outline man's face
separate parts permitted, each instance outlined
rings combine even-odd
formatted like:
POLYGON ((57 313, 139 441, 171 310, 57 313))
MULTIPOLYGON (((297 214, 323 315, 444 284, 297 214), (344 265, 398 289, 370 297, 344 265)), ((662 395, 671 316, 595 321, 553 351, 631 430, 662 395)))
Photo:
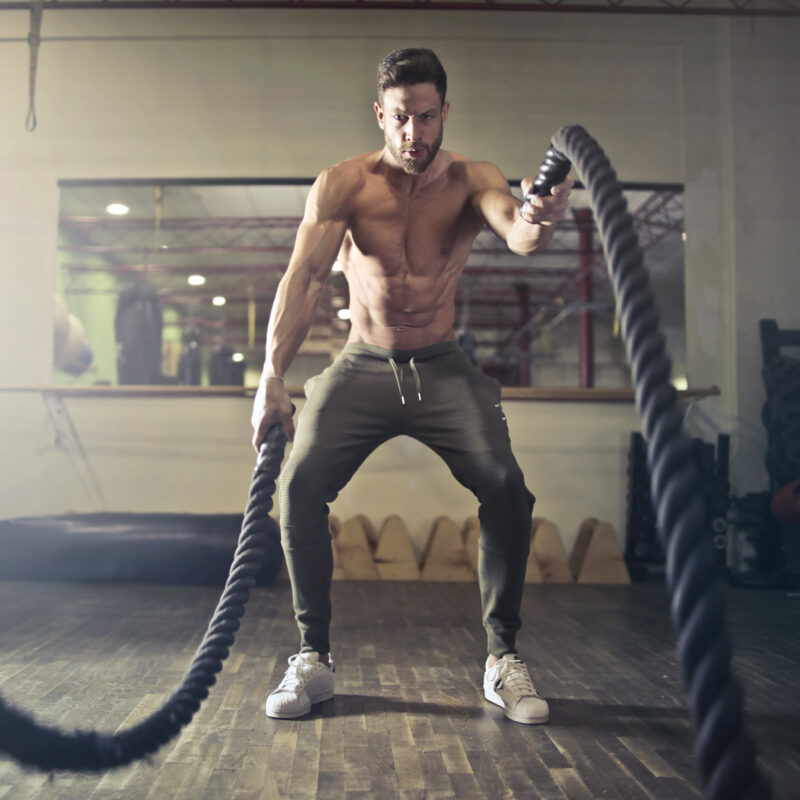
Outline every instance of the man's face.
POLYGON ((386 148, 396 165, 409 175, 416 175, 423 173, 433 161, 441 145, 444 125, 449 109, 449 103, 443 103, 433 83, 421 83, 406 87, 394 87, 384 91, 382 105, 376 102, 374 106, 378 122, 384 133, 386 148))

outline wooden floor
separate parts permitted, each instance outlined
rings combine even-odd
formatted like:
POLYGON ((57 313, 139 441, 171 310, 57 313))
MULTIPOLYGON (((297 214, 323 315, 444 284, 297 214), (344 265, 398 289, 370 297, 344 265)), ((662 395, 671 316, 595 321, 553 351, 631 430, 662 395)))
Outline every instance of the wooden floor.
MULTIPOLYGON (((575 798, 697 798, 691 733, 676 667, 665 593, 660 584, 622 587, 528 586, 519 648, 532 664, 537 688, 551 700, 551 722, 544 726, 523 726, 504 719, 500 709, 482 700, 481 684, 484 646, 476 584, 344 581, 334 584, 334 655, 337 660, 337 696, 300 721, 274 721, 264 715, 264 697, 279 680, 296 643, 287 583, 255 590, 234 649, 209 699, 183 734, 147 762, 99 775, 39 774, 0 758, 0 798, 130 799, 271 798, 575 798)), ((158 707, 181 678, 216 602, 217 590, 200 587, 0 582, 0 692, 8 700, 35 713, 38 719, 63 726, 116 730, 158 707)), ((778 798, 800 798, 800 598, 780 593, 740 590, 731 591, 727 613, 737 649, 737 669, 747 690, 750 727, 778 798)))

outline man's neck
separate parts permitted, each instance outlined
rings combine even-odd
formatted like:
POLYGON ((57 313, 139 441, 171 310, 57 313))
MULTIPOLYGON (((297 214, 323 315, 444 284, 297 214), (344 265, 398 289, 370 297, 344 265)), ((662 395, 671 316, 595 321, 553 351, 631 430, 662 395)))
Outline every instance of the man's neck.
POLYGON ((410 195, 420 191, 439 178, 443 171, 449 155, 446 151, 440 149, 427 169, 419 174, 409 174, 395 161, 391 153, 385 147, 381 153, 380 160, 387 183, 403 194, 410 195))

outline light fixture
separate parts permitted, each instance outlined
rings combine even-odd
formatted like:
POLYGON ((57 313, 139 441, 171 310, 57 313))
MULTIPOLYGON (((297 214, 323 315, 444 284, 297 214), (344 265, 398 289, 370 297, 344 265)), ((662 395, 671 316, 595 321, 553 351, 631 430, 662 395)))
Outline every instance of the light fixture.
POLYGON ((212 299, 212 305, 220 307, 226 305, 226 298, 223 296, 214 296, 212 299))
POLYGON ((111 215, 122 216, 128 214, 130 210, 128 206, 124 204, 120 203, 110 203, 106 208, 106 212, 111 215))
POLYGON ((342 320, 350 320, 350 308, 340 308, 337 313, 337 317, 342 320))
POLYGON ((681 235, 682 241, 685 242, 687 241, 687 235, 685 231, 681 233, 681 235))
POLYGON ((244 354, 240 352, 234 352, 231 357, 233 362, 240 362, 244 361, 244 354))
POLYGON ((339 272, 343 271, 343 267, 342 266, 338 260, 337 260, 333 262, 332 271, 339 272))
POLYGON ((678 376, 673 378, 671 382, 675 389, 679 391, 684 391, 688 389, 688 379, 684 376, 678 376))
POLYGON ((206 280, 205 276, 198 274, 193 274, 188 277, 188 283, 192 286, 201 286, 205 284, 206 280))

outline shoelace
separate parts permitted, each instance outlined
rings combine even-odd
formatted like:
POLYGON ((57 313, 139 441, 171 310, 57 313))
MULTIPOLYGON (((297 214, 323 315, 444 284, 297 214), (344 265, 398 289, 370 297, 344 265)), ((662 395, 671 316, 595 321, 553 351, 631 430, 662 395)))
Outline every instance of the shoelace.
POLYGON ((538 696, 527 668, 522 660, 516 659, 512 660, 506 659, 502 659, 503 664, 500 668, 498 677, 503 681, 503 685, 511 690, 515 697, 538 696))
POLYGON ((289 666, 277 690, 292 690, 299 687, 303 687, 314 671, 315 664, 310 664, 303 660, 300 654, 295 654, 288 659, 289 666))

